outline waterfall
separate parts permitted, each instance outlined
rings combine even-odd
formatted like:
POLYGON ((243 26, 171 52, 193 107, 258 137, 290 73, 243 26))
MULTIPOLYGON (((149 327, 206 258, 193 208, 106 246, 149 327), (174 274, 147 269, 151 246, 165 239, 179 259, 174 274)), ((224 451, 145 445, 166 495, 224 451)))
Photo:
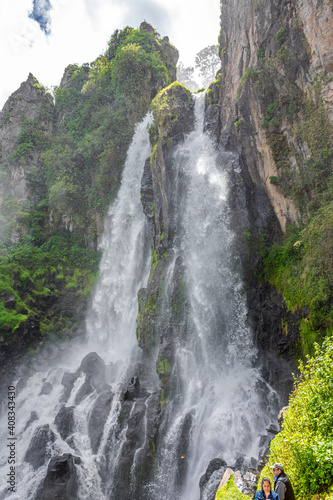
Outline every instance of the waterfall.
POLYGON ((184 263, 184 286, 187 291, 188 305, 187 336, 176 340, 176 361, 172 376, 176 378, 178 390, 165 405, 159 449, 159 467, 151 488, 151 498, 161 500, 199 498, 199 481, 211 459, 220 457, 232 465, 239 456, 257 457, 259 436, 273 418, 276 410, 277 396, 261 378, 259 370, 254 367, 257 354, 251 330, 247 323, 246 300, 239 271, 240 265, 235 254, 234 233, 230 225, 230 211, 228 203, 228 176, 225 166, 238 160, 233 153, 217 151, 213 140, 203 132, 204 101, 202 96, 197 96, 195 129, 178 148, 173 159, 173 168, 177 169, 178 187, 178 226, 174 249, 175 258, 181 256, 184 263))
POLYGON ((140 197, 140 191, 142 172, 145 161, 150 155, 147 127, 152 116, 148 115, 138 128, 128 152, 126 166, 123 173, 122 182, 117 200, 109 209, 101 244, 101 248, 103 252, 100 267, 100 277, 94 294, 92 306, 86 321, 90 345, 97 350, 105 357, 105 352, 110 359, 126 359, 133 349, 137 349, 137 343, 135 334, 137 309, 138 309, 137 296, 138 290, 146 285, 150 269, 150 253, 146 219, 143 213, 140 197))
MULTIPOLYGON (((136 322, 139 290, 147 286, 151 264, 151 256, 147 222, 143 212, 140 196, 141 177, 146 158, 150 155, 147 127, 150 117, 138 125, 128 153, 119 192, 107 215, 101 247, 103 252, 99 277, 86 318, 87 338, 61 346, 52 359, 34 365, 35 373, 14 383, 19 388, 15 410, 18 416, 16 429, 18 462, 16 473, 16 491, 9 494, 6 481, 8 451, 2 448, 0 458, 0 500, 42 500, 47 497, 45 479, 50 459, 63 456, 70 470, 75 470, 70 483, 71 493, 62 497, 83 500, 144 500, 199 499, 199 480, 213 458, 222 458, 231 464, 242 455, 249 458, 257 454, 259 436, 276 413, 276 395, 261 378, 255 363, 257 354, 247 316, 246 301, 243 291, 230 216, 227 166, 238 160, 234 154, 217 150, 211 138, 203 132, 204 96, 198 96, 195 107, 196 117, 195 128, 173 154, 175 177, 174 198, 176 233, 163 280, 164 296, 158 327, 181 332, 174 339, 174 363, 170 377, 173 388, 161 410, 161 389, 153 353, 150 360, 144 357, 136 339, 136 322), (169 325, 171 316, 169 298, 172 294, 177 266, 181 260, 183 266, 182 283, 185 299, 181 325, 169 325)), ((1 421, 1 442, 7 442, 5 415, 1 421)))
MULTIPOLYGON (((88 337, 86 342, 81 341, 65 346, 60 359, 54 360, 53 366, 35 366, 36 373, 23 383, 16 400, 17 425, 16 430, 17 445, 16 492, 9 493, 6 480, 8 471, 8 453, 6 447, 1 447, 0 466, 0 499, 9 498, 16 500, 32 500, 38 497, 37 489, 46 475, 48 461, 51 457, 68 453, 80 457, 77 467, 77 497, 81 500, 94 500, 108 498, 108 487, 103 487, 102 479, 106 448, 119 414, 119 402, 122 387, 120 382, 131 376, 130 366, 140 361, 140 354, 136 338, 137 292, 147 283, 151 261, 147 226, 140 199, 140 185, 144 163, 150 152, 147 127, 151 119, 149 115, 137 127, 132 143, 129 149, 119 192, 106 217, 105 230, 101 246, 103 253, 100 269, 99 279, 86 320, 88 337), (85 362, 79 362, 88 354, 85 362), (102 357, 97 354, 89 355, 93 350, 102 357)), ((6 414, 1 424, 2 442, 7 442, 6 414)), ((116 467, 113 460, 107 460, 109 470, 116 467)), ((121 437, 117 436, 119 443, 114 449, 120 454, 121 437)))

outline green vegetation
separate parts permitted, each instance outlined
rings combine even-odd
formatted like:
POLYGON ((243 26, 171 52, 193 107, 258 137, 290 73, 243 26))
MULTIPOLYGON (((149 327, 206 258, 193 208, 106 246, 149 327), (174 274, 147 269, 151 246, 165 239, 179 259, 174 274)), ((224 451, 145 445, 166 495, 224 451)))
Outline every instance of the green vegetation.
POLYGON ((276 34, 275 37, 277 41, 281 44, 283 44, 286 38, 287 34, 287 29, 285 28, 280 28, 276 34))
POLYGON ((236 128, 239 127, 240 124, 244 122, 244 120, 242 119, 238 119, 240 120, 237 120, 234 124, 236 128))
POLYGON ((300 328, 301 338, 301 349, 300 354, 312 352, 313 341, 318 341, 333 332, 333 265, 332 261, 333 249, 333 202, 317 211, 316 217, 311 218, 302 226, 294 226, 289 227, 282 245, 275 244, 270 250, 264 262, 264 277, 282 291, 287 306, 289 310, 303 309, 304 315, 300 328))
POLYGON ((62 233, 52 237, 44 244, 39 247, 29 243, 22 244, 2 251, 0 257, 0 326, 2 345, 8 345, 15 341, 19 343, 22 341, 27 344, 35 338, 24 338, 25 326, 32 319, 36 323, 35 332, 37 338, 54 337, 66 330, 67 335, 73 332, 74 328, 82 321, 89 294, 95 282, 98 268, 99 254, 94 251, 88 251, 85 247, 83 241, 68 232, 64 231, 62 233))
POLYGON ((321 346, 314 344, 314 357, 308 357, 306 363, 300 363, 300 376, 296 383, 295 389, 290 398, 290 406, 285 415, 282 431, 272 440, 269 462, 262 471, 262 477, 267 474, 271 475, 269 466, 278 461, 283 463, 291 480, 298 500, 308 500, 331 499, 333 494, 333 411, 332 407, 333 389, 332 367, 333 363, 333 338, 327 338, 321 346))
POLYGON ((186 92, 188 105, 191 100, 191 92, 182 84, 178 82, 173 82, 173 83, 159 92, 152 102, 150 108, 154 116, 154 121, 156 125, 158 133, 158 138, 163 143, 169 139, 173 129, 178 121, 178 115, 182 101, 177 102, 177 96, 178 96, 186 92))
POLYGON ((244 72, 241 78, 240 84, 237 89, 236 99, 239 99, 241 94, 242 89, 246 82, 251 79, 255 81, 257 79, 258 75, 257 71, 252 67, 248 67, 244 72))
POLYGON ((300 327, 300 337, 299 355, 312 354, 313 341, 321 341, 327 334, 331 334, 333 314, 332 303, 333 270, 330 255, 332 255, 333 217, 332 195, 333 191, 333 128, 327 114, 327 106, 321 96, 322 87, 328 83, 328 79, 316 77, 313 82, 313 93, 302 92, 294 82, 291 68, 294 63, 294 54, 283 45, 274 57, 260 59, 260 70, 254 85, 258 92, 264 109, 264 118, 263 125, 279 175, 270 177, 270 182, 280 188, 284 195, 292 199, 299 210, 300 218, 297 225, 289 226, 281 246, 276 244, 269 250, 264 263, 263 280, 267 280, 276 286, 283 294, 288 310, 292 311, 301 310, 303 315, 300 327), (287 125, 293 141, 289 140, 282 129, 287 125), (282 97, 278 89, 282 84, 285 90, 282 97))
POLYGON ((166 376, 170 374, 171 370, 171 366, 167 359, 167 358, 162 357, 158 359, 157 366, 157 370, 158 374, 162 376, 166 376))
POLYGON ((249 500, 253 498, 247 495, 243 495, 238 489, 235 484, 233 478, 233 474, 229 479, 227 483, 224 487, 218 489, 216 496, 216 500, 249 500))
POLYGON ((7 163, 0 161, 0 178, 9 183, 9 165, 30 165, 26 180, 29 198, 19 202, 8 192, 3 201, 1 209, 0 259, 3 301, 14 296, 15 308, 7 309, 1 301, 1 333, 7 344, 15 339, 15 334, 31 317, 38 318, 42 335, 59 334, 63 331, 72 331, 77 324, 96 276, 99 254, 95 251, 98 229, 110 203, 117 193, 128 148, 134 132, 135 125, 146 113, 153 97, 174 78, 176 70, 167 54, 171 47, 167 40, 160 40, 158 34, 127 27, 112 34, 106 50, 92 64, 70 65, 66 70, 61 86, 54 88, 55 105, 46 90, 35 81, 34 85, 43 98, 41 108, 35 121, 22 116, 22 128, 7 163))
MULTIPOLYGON (((333 201, 333 128, 328 115, 328 106, 322 95, 331 78, 326 75, 316 75, 306 91, 295 84, 300 64, 305 68, 308 60, 309 47, 303 33, 300 21, 296 19, 292 23, 292 27, 281 28, 275 35, 280 47, 276 54, 265 57, 262 50, 258 52, 258 67, 249 69, 243 75, 238 93, 239 99, 245 94, 243 87, 250 84, 260 100, 266 137, 277 169, 277 174, 268 180, 287 197, 292 199, 299 213, 298 223, 289 225, 281 243, 275 244, 270 248, 260 245, 263 267, 260 277, 261 283, 268 281, 282 292, 288 311, 295 313, 302 318, 300 324, 300 336, 297 354, 303 361, 300 365, 300 378, 295 383, 295 389, 290 398, 290 408, 285 417, 282 432, 272 441, 269 463, 282 462, 293 484, 298 500, 333 499, 332 399, 333 395, 332 362, 333 352, 333 201)), ((271 471, 267 465, 263 470, 258 485, 263 476, 273 477, 271 471)), ((288 333, 288 324, 284 323, 284 329, 288 333)))

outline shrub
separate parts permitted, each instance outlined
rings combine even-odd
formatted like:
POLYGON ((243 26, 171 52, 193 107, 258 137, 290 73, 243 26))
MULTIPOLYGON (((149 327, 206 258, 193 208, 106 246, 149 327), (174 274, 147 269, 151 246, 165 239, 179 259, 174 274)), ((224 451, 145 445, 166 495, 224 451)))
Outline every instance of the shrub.
POLYGON ((216 500, 249 500, 253 497, 251 497, 247 495, 243 495, 238 489, 235 484, 233 478, 233 474, 229 479, 227 483, 224 487, 218 489, 216 496, 216 500))
MULTIPOLYGON (((313 357, 308 357, 305 365, 301 362, 299 366, 300 376, 295 385, 295 389, 290 398, 290 406, 285 416, 282 431, 272 440, 269 460, 269 464, 282 461, 291 480, 298 499, 308 500, 310 496, 332 490, 333 480, 333 411, 332 407, 333 391, 333 378, 332 374, 333 356, 333 338, 326 338, 322 345, 315 344, 315 352, 313 357)), ((262 474, 267 473, 263 469, 262 474)))
POLYGON ((283 44, 286 38, 287 34, 287 29, 285 28, 280 28, 276 34, 275 37, 277 41, 281 44, 283 44))
POLYGON ((333 201, 329 205, 320 209, 314 217, 310 219, 302 226, 293 225, 289 227, 282 245, 273 245, 264 261, 264 277, 282 291, 288 310, 303 310, 307 312, 301 324, 302 348, 305 353, 311 353, 313 340, 319 340, 333 330, 333 265, 331 257, 333 253, 333 201))

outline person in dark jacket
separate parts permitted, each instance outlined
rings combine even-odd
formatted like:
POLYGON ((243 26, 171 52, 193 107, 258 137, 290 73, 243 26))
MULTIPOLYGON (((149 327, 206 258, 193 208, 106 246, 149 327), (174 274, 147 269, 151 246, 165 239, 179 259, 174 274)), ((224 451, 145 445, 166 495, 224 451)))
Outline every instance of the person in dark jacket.
POLYGON ((275 481, 275 485, 274 490, 278 493, 280 500, 296 500, 294 492, 290 481, 288 477, 284 471, 284 466, 280 463, 276 463, 270 468, 272 468, 274 476, 275 481))
POLYGON ((279 498, 278 494, 271 489, 271 481, 267 478, 263 478, 262 481, 261 486, 261 490, 258 490, 255 496, 255 500, 263 500, 270 499, 279 500, 279 498))

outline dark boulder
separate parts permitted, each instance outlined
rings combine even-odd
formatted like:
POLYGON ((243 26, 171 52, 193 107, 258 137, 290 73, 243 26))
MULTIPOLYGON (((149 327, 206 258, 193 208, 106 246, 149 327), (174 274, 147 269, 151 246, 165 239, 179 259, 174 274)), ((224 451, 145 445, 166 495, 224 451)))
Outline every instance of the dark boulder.
POLYGON ((64 455, 54 457, 50 460, 46 476, 36 495, 35 500, 76 500, 78 497, 78 480, 75 465, 80 463, 81 459, 70 454, 62 454, 64 455))
POLYGON ((268 459, 268 455, 270 450, 270 443, 273 437, 273 435, 264 435, 260 437, 259 444, 258 460, 257 465, 259 471, 263 470, 262 469, 266 464, 268 459))
POLYGON ((61 382, 65 389, 63 394, 61 400, 65 402, 67 401, 70 395, 73 388, 74 384, 78 377, 78 373, 74 373, 66 372, 63 375, 61 382))
POLYGON ((176 484, 181 487, 185 483, 188 467, 188 459, 190 452, 190 445, 192 429, 194 416, 194 412, 190 410, 186 415, 182 423, 177 451, 177 463, 176 484))
POLYGON ((56 436, 50 428, 48 424, 39 427, 35 430, 28 449, 25 456, 25 461, 29 462, 33 467, 36 470, 45 464, 51 456, 51 448, 56 439, 56 436))
POLYGON ((112 402, 113 396, 111 389, 107 389, 101 393, 98 397, 90 414, 88 424, 88 430, 91 443, 91 447, 94 454, 96 454, 101 441, 105 424, 110 411, 112 402))
POLYGON ((131 401, 139 397, 140 391, 140 384, 139 379, 137 376, 133 376, 128 385, 123 389, 121 397, 122 400, 127 400, 131 401))
POLYGON ((69 407, 65 407, 65 406, 60 409, 55 418, 54 422, 61 437, 65 440, 74 432, 74 427, 75 423, 74 418, 74 413, 75 407, 73 406, 69 407))
POLYGON ((93 392, 94 389, 93 388, 89 383, 85 382, 80 388, 75 397, 75 405, 80 404, 83 399, 93 392))
POLYGON ((86 383, 90 384, 97 389, 101 389, 105 385, 106 365, 103 359, 95 352, 91 352, 83 358, 80 366, 79 371, 86 373, 86 383))
POLYGON ((42 387, 39 395, 47 395, 51 393, 53 389, 53 385, 49 382, 45 382, 42 387))
POLYGON ((225 471, 227 467, 227 463, 223 459, 219 458, 214 458, 216 459, 211 460, 209 464, 205 473, 201 476, 199 484, 200 492, 200 500, 214 500, 219 485, 225 471))

